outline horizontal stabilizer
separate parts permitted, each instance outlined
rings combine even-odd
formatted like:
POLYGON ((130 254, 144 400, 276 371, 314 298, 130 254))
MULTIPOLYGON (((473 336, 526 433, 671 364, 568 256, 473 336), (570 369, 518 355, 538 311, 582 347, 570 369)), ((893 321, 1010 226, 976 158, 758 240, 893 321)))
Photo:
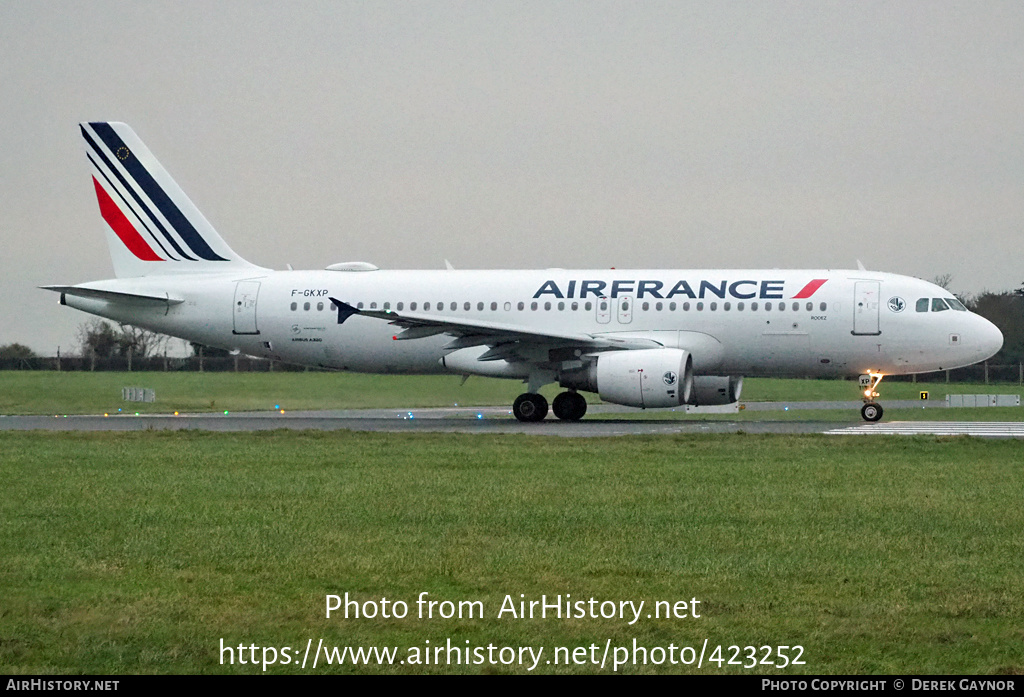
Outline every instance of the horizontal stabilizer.
POLYGON ((78 286, 64 286, 55 285, 51 286, 40 286, 41 289, 49 290, 67 295, 127 304, 169 306, 183 303, 185 299, 172 296, 167 293, 157 294, 149 294, 131 293, 78 286))

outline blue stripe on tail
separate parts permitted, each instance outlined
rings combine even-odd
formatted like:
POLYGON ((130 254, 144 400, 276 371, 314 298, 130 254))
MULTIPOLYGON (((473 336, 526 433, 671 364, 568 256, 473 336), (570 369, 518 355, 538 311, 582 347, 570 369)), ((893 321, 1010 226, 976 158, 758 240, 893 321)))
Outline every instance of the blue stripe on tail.
POLYGON ((208 261, 229 261, 216 254, 141 163, 124 143, 109 124, 102 122, 89 123, 111 152, 115 154, 139 187, 149 198, 182 239, 197 256, 208 261), (124 153, 123 160, 120 153, 124 153))

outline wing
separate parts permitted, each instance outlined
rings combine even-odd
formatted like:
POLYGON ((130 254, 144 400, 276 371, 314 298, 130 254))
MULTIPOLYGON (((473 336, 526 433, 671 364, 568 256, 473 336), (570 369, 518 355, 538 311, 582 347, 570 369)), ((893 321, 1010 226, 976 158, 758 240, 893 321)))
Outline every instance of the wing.
POLYGON ((547 349, 550 360, 563 360, 553 354, 568 348, 572 355, 566 355, 566 360, 579 356, 575 351, 592 352, 662 347, 660 343, 649 339, 539 330, 521 325, 410 312, 383 311, 359 309, 332 297, 331 299, 337 309, 339 325, 355 314, 387 321, 402 330, 394 335, 395 340, 410 340, 444 334, 454 337, 445 349, 454 350, 476 346, 489 346, 490 350, 481 355, 477 360, 536 360, 537 349, 547 349))

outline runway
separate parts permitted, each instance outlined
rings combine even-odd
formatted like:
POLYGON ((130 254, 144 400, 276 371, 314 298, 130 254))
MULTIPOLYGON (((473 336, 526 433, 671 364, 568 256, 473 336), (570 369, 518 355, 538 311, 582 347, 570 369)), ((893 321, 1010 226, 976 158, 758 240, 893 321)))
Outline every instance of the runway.
MULTIPOLYGON (((192 430, 230 432, 262 431, 279 429, 332 431, 343 430, 406 433, 428 432, 457 433, 521 434, 570 437, 597 437, 662 434, 747 433, 857 435, 967 435, 979 437, 1024 438, 1024 422, 883 422, 870 424, 854 421, 857 412, 851 413, 851 424, 845 425, 832 421, 793 421, 708 419, 699 415, 658 417, 659 412, 648 412, 641 418, 629 418, 642 411, 609 405, 595 405, 590 408, 587 418, 579 422, 561 422, 551 417, 540 423, 519 423, 507 407, 458 407, 405 410, 387 409, 292 412, 257 412, 222 414, 137 415, 0 416, 0 430, 91 431, 192 430)), ((809 410, 808 402, 786 407, 809 410)), ((830 408, 849 407, 847 403, 834 403, 830 408)))
POLYGON ((996 438, 1024 438, 1024 422, 894 422, 890 423, 881 422, 829 430, 824 433, 831 435, 919 435, 968 436, 996 438))

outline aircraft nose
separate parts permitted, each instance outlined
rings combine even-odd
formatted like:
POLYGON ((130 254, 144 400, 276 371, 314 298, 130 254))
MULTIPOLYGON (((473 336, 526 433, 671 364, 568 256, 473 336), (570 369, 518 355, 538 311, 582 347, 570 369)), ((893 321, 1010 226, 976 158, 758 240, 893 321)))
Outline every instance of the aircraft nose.
POLYGON ((979 316, 980 326, 977 332, 979 339, 978 344, 979 350, 984 356, 978 360, 985 360, 995 355, 1003 346, 1004 338, 999 328, 990 321, 979 316))

